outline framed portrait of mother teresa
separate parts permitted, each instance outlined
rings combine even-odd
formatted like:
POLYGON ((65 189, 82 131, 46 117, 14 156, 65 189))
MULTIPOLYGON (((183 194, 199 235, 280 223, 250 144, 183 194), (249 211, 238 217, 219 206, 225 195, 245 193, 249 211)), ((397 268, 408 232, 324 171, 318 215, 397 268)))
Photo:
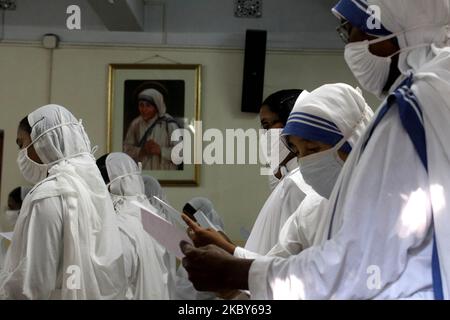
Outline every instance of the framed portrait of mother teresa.
POLYGON ((154 177, 164 186, 195 186, 199 185, 200 165, 195 161, 187 161, 185 152, 191 153, 196 148, 195 143, 198 139, 195 135, 195 123, 200 120, 201 78, 201 65, 167 64, 110 64, 109 69, 108 128, 107 143, 107 152, 122 152, 126 153, 142 166, 142 172, 154 177))

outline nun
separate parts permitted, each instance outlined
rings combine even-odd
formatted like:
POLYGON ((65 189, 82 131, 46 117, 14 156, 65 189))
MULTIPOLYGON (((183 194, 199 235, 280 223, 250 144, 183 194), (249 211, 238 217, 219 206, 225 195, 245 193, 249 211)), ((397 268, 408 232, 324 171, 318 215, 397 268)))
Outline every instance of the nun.
POLYGON ((123 253, 119 231, 114 214, 114 208, 91 151, 90 141, 82 124, 64 107, 56 105, 46 105, 34 111, 20 122, 17 133, 17 144, 20 149, 17 160, 19 168, 25 179, 34 186, 23 201, 3 270, 0 274, 0 299, 124 299, 126 290, 126 281, 123 260, 123 253))
POLYGON ((269 161, 273 174, 271 174, 277 182, 273 190, 265 202, 258 215, 245 245, 245 249, 258 254, 263 255, 267 254, 276 243, 277 243, 280 231, 284 224, 306 197, 311 194, 315 194, 314 190, 305 182, 299 170, 295 155, 281 141, 281 135, 282 129, 286 124, 289 113, 297 100, 301 100, 308 94, 307 91, 295 90, 282 90, 268 97, 261 108, 260 115, 262 127, 267 128, 267 132, 275 143, 270 143, 271 147, 269 161), (269 121, 269 110, 278 116, 272 115, 269 121), (270 122, 274 127, 269 127, 270 122))
POLYGON ((179 126, 173 117, 167 113, 167 109, 164 97, 158 90, 152 88, 144 90, 138 94, 138 104, 139 116, 132 121, 127 131, 124 142, 124 152, 130 156, 137 162, 142 162, 143 170, 177 170, 177 165, 174 164, 171 159, 172 148, 179 142, 171 140, 171 135, 179 126))
POLYGON ((145 195, 144 185, 141 175, 141 170, 134 160, 125 153, 115 152, 103 156, 96 161, 110 193, 113 203, 123 248, 125 269, 128 286, 127 298, 135 300, 166 300, 170 298, 168 284, 169 272, 164 262, 164 248, 144 230, 141 217, 141 210, 131 202, 135 201, 146 207, 151 208, 145 195))

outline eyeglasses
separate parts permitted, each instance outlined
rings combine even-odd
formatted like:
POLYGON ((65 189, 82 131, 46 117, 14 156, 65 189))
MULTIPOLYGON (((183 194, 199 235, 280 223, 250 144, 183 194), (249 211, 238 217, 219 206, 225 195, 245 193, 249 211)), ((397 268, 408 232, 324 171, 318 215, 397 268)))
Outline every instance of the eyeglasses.
POLYGON ((272 121, 265 121, 261 123, 261 128, 265 130, 269 130, 269 129, 273 128, 274 125, 278 123, 282 123, 282 121, 278 120, 274 120, 272 121))
POLYGON ((350 30, 351 26, 349 23, 349 21, 346 21, 340 24, 336 29, 337 32, 342 41, 346 44, 348 44, 350 41, 350 30))

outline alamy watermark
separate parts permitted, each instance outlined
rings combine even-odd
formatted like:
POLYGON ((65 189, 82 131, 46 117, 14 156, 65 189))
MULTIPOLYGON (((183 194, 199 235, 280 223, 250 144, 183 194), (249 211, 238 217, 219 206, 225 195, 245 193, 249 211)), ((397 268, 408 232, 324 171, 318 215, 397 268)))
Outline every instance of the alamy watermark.
POLYGON ((81 289, 81 269, 79 266, 75 265, 71 265, 67 267, 66 273, 68 276, 66 280, 66 285, 67 289, 72 290, 77 290, 81 289))
POLYGON ((366 282, 367 288, 370 290, 380 290, 382 285, 381 276, 381 270, 379 266, 375 265, 369 265, 366 271, 368 276, 366 282))
POLYGON ((171 140, 175 144, 172 149, 171 158, 172 162, 177 165, 181 164, 228 165, 261 165, 260 171, 261 175, 270 175, 274 173, 267 165, 274 164, 278 165, 284 159, 280 159, 280 147, 281 143, 279 134, 273 130, 253 129, 244 129, 240 128, 220 130, 215 128, 211 128, 203 131, 202 121, 195 121, 191 129, 177 129, 172 133, 171 140))
POLYGON ((371 5, 367 8, 366 12, 369 16, 366 23, 368 29, 370 30, 381 29, 381 9, 379 6, 375 5, 371 5))
POLYGON ((68 16, 66 20, 66 25, 67 29, 72 30, 81 30, 81 8, 77 5, 71 5, 67 7, 66 12, 68 16))

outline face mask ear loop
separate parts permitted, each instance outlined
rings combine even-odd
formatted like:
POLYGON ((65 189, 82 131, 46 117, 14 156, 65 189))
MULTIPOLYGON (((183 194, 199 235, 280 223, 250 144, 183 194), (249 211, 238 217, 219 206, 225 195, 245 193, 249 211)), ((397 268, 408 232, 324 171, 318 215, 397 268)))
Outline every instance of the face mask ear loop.
POLYGON ((126 177, 131 176, 141 176, 141 173, 139 172, 133 172, 135 173, 130 173, 122 175, 121 175, 117 177, 112 180, 106 185, 109 190, 110 185, 117 180, 119 180, 126 177))
MULTIPOLYGON (((49 132, 64 126, 77 125, 81 124, 78 122, 68 122, 70 123, 65 123, 59 124, 46 130, 43 132, 32 141, 29 146, 30 146, 40 139, 43 136, 49 132)), ((36 123, 35 125, 40 121, 44 119, 43 117, 42 119, 37 122, 36 123)))

